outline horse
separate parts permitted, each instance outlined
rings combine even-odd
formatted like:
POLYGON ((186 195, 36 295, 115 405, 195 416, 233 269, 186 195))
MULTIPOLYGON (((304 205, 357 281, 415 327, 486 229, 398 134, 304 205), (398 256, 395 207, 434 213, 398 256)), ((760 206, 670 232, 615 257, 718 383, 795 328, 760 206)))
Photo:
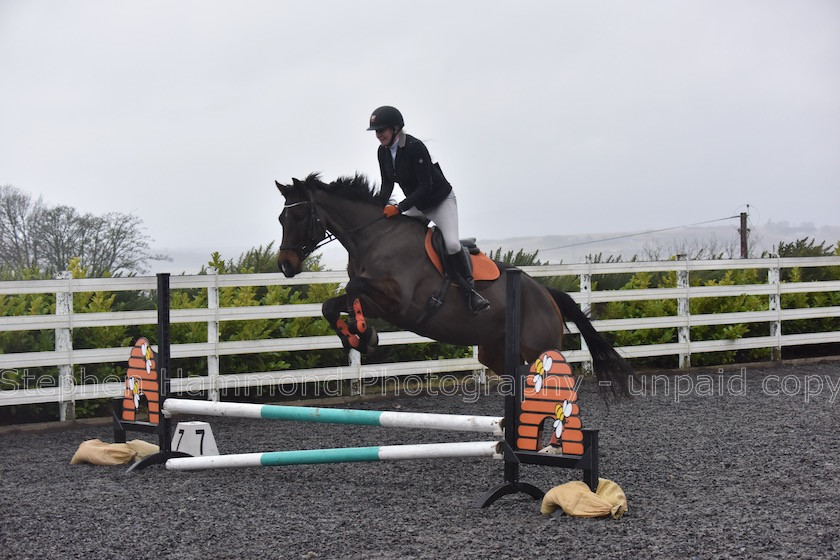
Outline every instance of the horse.
MULTIPOLYGON (((286 277, 292 277, 301 272, 305 258, 326 242, 337 239, 348 252, 348 281, 344 293, 322 303, 322 313, 347 349, 355 348, 365 355, 374 352, 378 346, 378 336, 374 327, 366 323, 368 318, 380 318, 400 328, 440 342, 466 346, 478 346, 478 361, 496 373, 504 373, 504 350, 506 275, 502 273, 496 281, 476 281, 476 288, 491 304, 490 309, 473 316, 461 290, 453 284, 441 289, 442 276, 427 256, 424 242, 428 227, 428 222, 401 215, 383 220, 383 209, 387 201, 381 200, 364 176, 342 177, 331 183, 322 182, 318 173, 312 173, 303 180, 293 179, 290 186, 275 182, 285 201, 279 220, 283 231, 277 258, 279 268, 286 277), (445 291, 442 305, 430 314, 428 302, 438 291, 445 291)), ((526 274, 521 274, 521 327, 519 363, 531 363, 546 349, 562 349, 565 319, 571 320, 578 328, 592 356, 593 368, 603 395, 617 400, 628 395, 628 379, 633 370, 608 342, 595 330, 587 316, 568 294, 542 285, 526 274)), ((510 265, 495 261, 502 271, 510 265)))

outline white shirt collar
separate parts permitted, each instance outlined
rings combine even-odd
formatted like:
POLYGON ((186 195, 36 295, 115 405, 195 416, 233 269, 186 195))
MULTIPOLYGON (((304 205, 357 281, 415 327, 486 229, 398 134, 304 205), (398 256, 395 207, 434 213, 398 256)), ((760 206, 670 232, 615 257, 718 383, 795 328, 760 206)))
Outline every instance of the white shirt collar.
POLYGON ((394 162, 395 163, 396 154, 399 146, 399 142, 396 138, 394 142, 389 148, 393 163, 394 162))

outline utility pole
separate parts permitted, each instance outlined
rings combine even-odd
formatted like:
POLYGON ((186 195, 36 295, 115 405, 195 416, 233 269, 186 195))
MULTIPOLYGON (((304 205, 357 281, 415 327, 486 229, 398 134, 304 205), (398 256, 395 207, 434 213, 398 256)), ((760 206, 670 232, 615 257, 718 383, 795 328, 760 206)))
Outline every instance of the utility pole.
POLYGON ((748 258, 748 231, 747 222, 748 212, 740 212, 740 226, 739 230, 740 236, 741 258, 745 259, 748 258))

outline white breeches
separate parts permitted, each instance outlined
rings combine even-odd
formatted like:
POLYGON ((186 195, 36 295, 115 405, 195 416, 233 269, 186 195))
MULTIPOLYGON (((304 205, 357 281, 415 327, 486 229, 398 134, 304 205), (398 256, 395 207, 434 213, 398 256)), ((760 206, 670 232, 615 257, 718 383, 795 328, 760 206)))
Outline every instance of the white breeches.
POLYGON ((404 215, 418 218, 423 217, 433 221, 442 232, 447 253, 450 255, 461 251, 461 246, 459 234, 457 201, 453 190, 449 194, 439 205, 424 212, 419 210, 415 207, 411 208, 403 213, 404 215))

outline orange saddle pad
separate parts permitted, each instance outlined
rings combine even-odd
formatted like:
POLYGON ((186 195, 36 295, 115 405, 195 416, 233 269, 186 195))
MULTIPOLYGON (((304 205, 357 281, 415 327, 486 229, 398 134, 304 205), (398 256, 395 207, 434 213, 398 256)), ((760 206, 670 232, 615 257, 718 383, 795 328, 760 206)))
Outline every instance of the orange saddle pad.
MULTIPOLYGON (((470 255, 471 257, 473 272, 473 277, 475 281, 489 281, 496 280, 500 275, 500 271, 495 262, 488 257, 482 252, 476 255, 470 255)), ((425 246, 428 257, 442 276, 443 274, 443 267, 439 256, 433 247, 432 238, 433 230, 429 228, 425 240, 425 246)))

